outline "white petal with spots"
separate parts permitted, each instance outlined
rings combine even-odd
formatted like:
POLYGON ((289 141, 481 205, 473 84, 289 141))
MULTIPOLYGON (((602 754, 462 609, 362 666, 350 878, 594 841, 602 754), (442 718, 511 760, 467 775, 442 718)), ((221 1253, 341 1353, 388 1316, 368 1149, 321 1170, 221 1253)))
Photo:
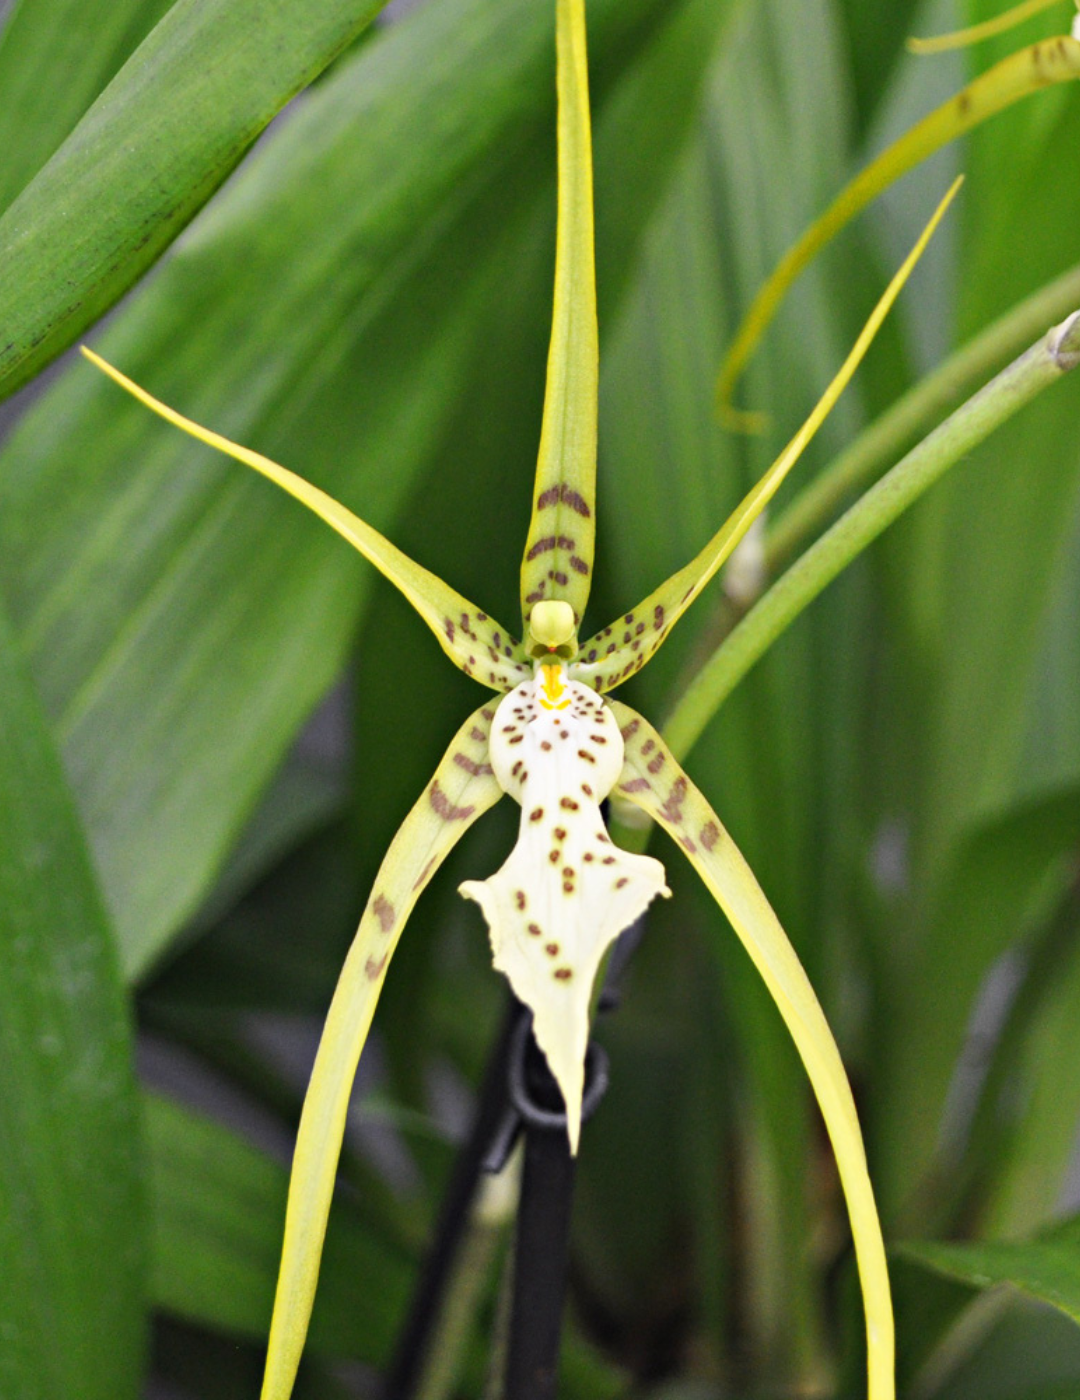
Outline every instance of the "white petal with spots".
POLYGON ((533 1011, 533 1032, 563 1093, 572 1150, 577 1151, 592 985, 605 950, 658 894, 668 895, 662 864, 655 859, 622 851, 608 838, 598 805, 618 780, 623 761, 623 740, 611 710, 592 689, 567 679, 564 666, 541 666, 536 679, 519 685, 500 702, 491 730, 490 757, 497 781, 522 807, 518 841, 503 867, 488 880, 464 882, 460 891, 480 904, 489 926, 495 967, 506 974, 517 997, 533 1011))

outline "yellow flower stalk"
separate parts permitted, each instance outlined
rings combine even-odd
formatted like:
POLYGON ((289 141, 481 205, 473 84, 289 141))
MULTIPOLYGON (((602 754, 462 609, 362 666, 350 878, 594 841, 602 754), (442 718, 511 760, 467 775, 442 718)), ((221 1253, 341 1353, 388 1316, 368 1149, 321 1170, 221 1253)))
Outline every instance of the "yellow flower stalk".
POLYGON ((448 853, 472 823, 507 793, 520 807, 518 843, 498 873, 463 883, 461 892, 479 904, 489 927, 494 961, 532 1013, 535 1036, 564 1095, 571 1148, 578 1148, 583 1069, 593 982, 608 945, 667 887, 660 861, 616 848, 605 829, 599 804, 612 792, 636 804, 668 831, 699 872, 764 978, 804 1061, 835 1150, 848 1206, 865 1301, 870 1400, 893 1400, 893 1322, 884 1249, 852 1096, 834 1041, 809 981, 755 878, 713 810, 645 719, 604 696, 643 667, 758 517, 844 389, 956 189, 951 190, 885 293, 852 351, 805 425, 706 547, 661 587, 581 645, 577 637, 588 599, 594 560, 598 360, 593 237, 592 172, 584 0, 557 0, 558 220, 553 326, 533 506, 521 570, 522 640, 404 554, 344 506, 282 466, 193 423, 84 348, 86 356, 138 400, 183 431, 255 469, 319 515, 402 590, 458 668, 496 694, 464 721, 436 772, 397 833, 378 873, 331 1004, 307 1093, 296 1144, 262 1400, 288 1400, 304 1346, 352 1083, 387 969, 412 907, 448 853))

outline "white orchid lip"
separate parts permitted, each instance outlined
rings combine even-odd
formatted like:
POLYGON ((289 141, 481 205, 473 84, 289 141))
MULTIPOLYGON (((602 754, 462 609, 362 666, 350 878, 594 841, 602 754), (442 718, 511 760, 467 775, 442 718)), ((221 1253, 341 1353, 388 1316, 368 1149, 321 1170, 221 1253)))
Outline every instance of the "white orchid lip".
POLYGON ((562 660, 540 662, 535 677, 507 694, 496 710, 490 738, 490 761, 498 784, 522 806, 517 844, 500 870, 487 880, 463 882, 460 893, 480 904, 489 926, 495 967, 507 976, 516 995, 533 1013, 533 1033, 564 1096, 571 1149, 577 1152, 592 988, 604 953, 617 936, 642 913, 656 895, 668 895, 663 867, 656 859, 623 851, 610 841, 599 807, 622 773, 625 745, 610 707, 589 687, 568 679, 562 660))

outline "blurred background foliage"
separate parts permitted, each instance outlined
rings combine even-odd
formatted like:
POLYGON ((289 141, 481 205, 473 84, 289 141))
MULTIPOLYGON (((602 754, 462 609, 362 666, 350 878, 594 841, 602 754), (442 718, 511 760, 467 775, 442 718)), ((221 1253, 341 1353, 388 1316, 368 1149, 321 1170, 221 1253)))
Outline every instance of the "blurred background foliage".
MULTIPOLYGON (((154 420, 65 349, 85 331, 116 364, 188 414, 304 472, 496 615, 513 619, 541 407, 554 258, 553 7, 533 0, 426 0, 378 15, 378 0, 11 0, 0 12, 0 911, 0 1393, 8 1400, 254 1397, 274 1283, 291 1140, 322 1015, 376 864, 475 694, 382 580, 297 505, 154 420)), ((818 987, 856 1088, 894 1269, 902 1394, 924 1400, 1046 1400, 1080 1393, 1080 1075, 1080 434, 1080 383, 1041 397, 964 462, 816 602, 729 699, 688 760, 753 864, 818 987)), ((628 607, 700 546, 816 399, 911 236, 957 170, 969 176, 959 202, 859 377, 784 491, 787 501, 855 434, 954 348, 1080 258, 1080 99, 1072 83, 1036 95, 942 152, 862 217, 800 282, 752 368, 742 396, 772 414, 766 440, 729 437, 713 418, 714 375, 743 309, 776 260, 854 171, 920 115, 1023 41, 1067 30, 1068 7, 959 55, 912 59, 903 38, 991 16, 995 0, 590 0, 602 357, 599 563, 594 618, 628 607)), ((583 1137, 562 1395, 672 1399, 861 1394, 860 1315, 838 1181, 805 1078, 768 998, 710 902, 673 857, 674 899, 654 909, 619 1011, 599 1029, 612 1057, 612 1091, 583 1137)), ((455 895, 458 880, 493 870, 511 841, 513 814, 502 808, 468 836, 421 903, 391 972, 358 1084, 300 1397, 376 1395, 503 1002, 478 911, 455 895)), ((714 587, 626 697, 656 716, 715 641, 727 605, 714 587)), ((453 1379, 438 1394, 480 1395, 499 1282, 494 1249, 453 1379)))

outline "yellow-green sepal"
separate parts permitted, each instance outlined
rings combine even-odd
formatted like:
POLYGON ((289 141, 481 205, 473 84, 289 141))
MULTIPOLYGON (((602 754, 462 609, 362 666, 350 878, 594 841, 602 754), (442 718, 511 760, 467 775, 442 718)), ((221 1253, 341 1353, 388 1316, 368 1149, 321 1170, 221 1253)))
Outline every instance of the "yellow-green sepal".
POLYGON ((770 501, 847 386, 962 182, 962 177, 953 183, 871 314, 843 364, 798 432, 698 555, 616 623, 603 630, 582 645, 570 668, 571 676, 602 692, 611 690, 637 672, 656 653, 672 627, 732 553, 770 501))
POLYGON ((656 730, 634 711, 617 701, 608 701, 618 721, 624 741, 624 767, 614 793, 638 806, 667 831, 687 856, 722 909, 762 977, 787 1026, 806 1069, 834 1149, 848 1209, 864 1300, 868 1350, 869 1400, 894 1400, 894 1325, 884 1245, 853 1097, 832 1033, 803 967, 753 874, 708 802, 681 768, 656 730))
POLYGON ((305 1341, 318 1275, 322 1248, 354 1076, 393 951, 413 905, 447 854, 473 822, 503 795, 489 764, 488 741, 495 703, 475 712, 457 733, 432 780, 399 829, 383 861, 339 979, 323 1031, 304 1105, 292 1165, 282 1251, 261 1400, 289 1400, 305 1341))
POLYGON ((721 367, 716 386, 717 411, 723 424, 733 431, 760 432, 767 421, 762 413, 735 408, 732 401, 737 382, 794 282, 815 257, 854 217, 881 193, 933 153, 1017 101, 1049 85, 1080 77, 1080 44, 1075 37, 1061 36, 1028 46, 995 65, 933 111, 885 149, 846 186, 827 209, 789 249, 754 298, 737 331, 721 367))
POLYGON ((558 215, 554 303, 544 408, 531 518, 521 570, 522 609, 526 628, 533 604, 550 598, 569 602, 579 624, 589 596, 595 548, 595 493, 598 399, 598 338, 596 308, 591 140, 584 0, 557 0, 558 182, 558 215))
POLYGON ((462 671, 496 691, 507 691, 532 673, 521 644, 487 615, 428 570, 413 561, 387 539, 328 494, 272 460, 199 425, 160 401, 84 345, 83 355, 141 403, 189 435, 256 470, 305 505, 341 535, 395 585, 434 632, 443 650, 462 671))

